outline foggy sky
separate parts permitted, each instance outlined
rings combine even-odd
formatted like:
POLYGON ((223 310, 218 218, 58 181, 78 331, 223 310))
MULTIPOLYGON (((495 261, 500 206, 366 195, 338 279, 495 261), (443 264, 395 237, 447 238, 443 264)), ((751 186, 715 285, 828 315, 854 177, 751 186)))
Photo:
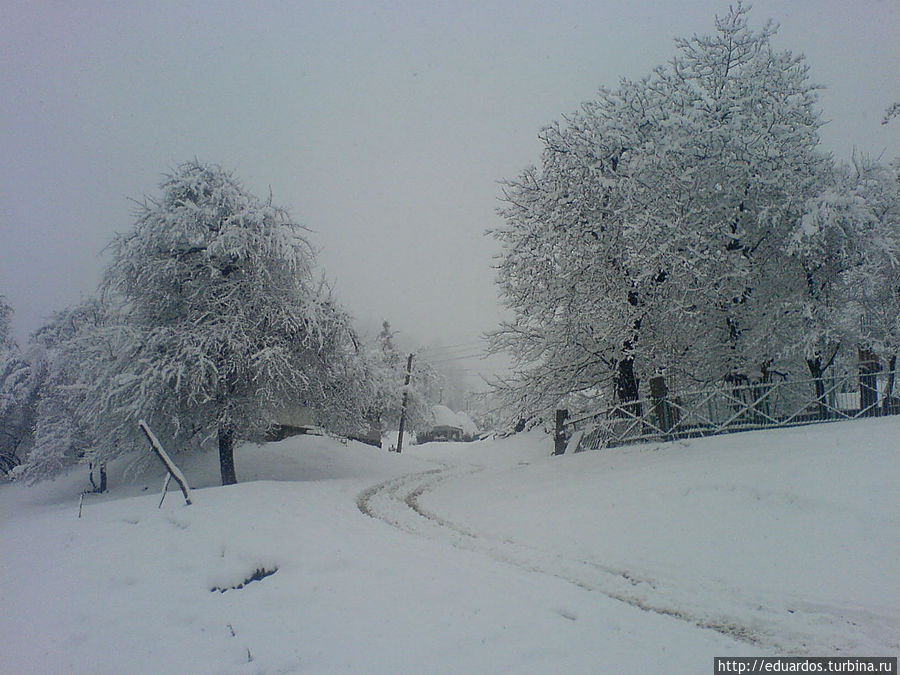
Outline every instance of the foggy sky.
MULTIPOLYGON (((368 326, 387 319, 412 340, 460 345, 453 354, 466 353, 499 319, 492 261, 498 247, 483 232, 497 224, 498 182, 539 161, 538 130, 621 77, 639 78, 674 55, 673 37, 712 32, 714 14, 727 12, 728 1, 647 2, 610 0, 593 2, 76 2, 4 2, 0 11, 0 289, 16 309, 15 329, 21 344, 47 315, 95 291, 105 261, 99 253, 114 233, 132 227, 135 199, 155 194, 163 173, 194 157, 232 169, 251 191, 289 209, 294 219, 310 228, 322 265, 344 307, 368 326)), ((821 133, 825 147, 844 159, 854 150, 890 159, 900 154, 900 120, 881 126, 883 111, 900 96, 900 4, 895 0, 753 2, 752 23, 758 29, 768 17, 782 25, 775 46, 807 54, 813 80, 828 87, 820 96, 827 123, 821 133)))

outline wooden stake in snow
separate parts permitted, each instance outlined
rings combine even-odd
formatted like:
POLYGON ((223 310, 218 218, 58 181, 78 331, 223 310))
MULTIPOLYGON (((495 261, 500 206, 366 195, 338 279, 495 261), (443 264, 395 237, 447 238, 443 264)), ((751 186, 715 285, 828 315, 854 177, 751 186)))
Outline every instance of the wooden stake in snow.
POLYGON ((187 505, 192 503, 190 498, 186 480, 179 468, 175 465, 151 430, 144 420, 139 420, 138 424, 150 443, 151 447, 166 468, 170 476, 175 479, 181 489, 187 505))
POLYGON ((171 481, 172 474, 167 472, 162 489, 161 498, 159 503, 158 508, 161 508, 167 493, 168 487, 171 481))

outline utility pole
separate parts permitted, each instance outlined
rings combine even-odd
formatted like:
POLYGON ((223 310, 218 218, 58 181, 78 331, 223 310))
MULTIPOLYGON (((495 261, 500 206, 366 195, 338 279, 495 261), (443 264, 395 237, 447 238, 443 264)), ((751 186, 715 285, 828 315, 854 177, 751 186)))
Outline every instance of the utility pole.
POLYGON ((408 397, 408 387, 410 382, 412 363, 415 354, 410 353, 408 357, 407 365, 401 409, 401 413, 399 425, 397 448, 397 453, 401 453, 402 449, 403 437, 408 397))

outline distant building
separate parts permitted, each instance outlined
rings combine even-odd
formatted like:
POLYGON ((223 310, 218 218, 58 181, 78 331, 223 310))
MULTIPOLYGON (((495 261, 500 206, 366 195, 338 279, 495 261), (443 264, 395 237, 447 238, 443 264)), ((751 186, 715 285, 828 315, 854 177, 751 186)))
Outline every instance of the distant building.
POLYGON ((478 433, 477 426, 466 413, 455 413, 447 407, 442 405, 434 405, 432 409, 433 424, 428 431, 417 434, 417 442, 421 443, 438 441, 452 442, 476 440, 478 433))

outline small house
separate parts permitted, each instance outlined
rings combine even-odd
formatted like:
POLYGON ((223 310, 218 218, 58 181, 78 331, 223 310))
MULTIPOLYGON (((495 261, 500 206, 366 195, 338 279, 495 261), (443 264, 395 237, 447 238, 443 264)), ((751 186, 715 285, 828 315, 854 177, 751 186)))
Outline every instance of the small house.
POLYGON ((455 413, 447 407, 442 405, 433 405, 432 410, 433 424, 429 430, 417 435, 417 442, 422 443, 436 441, 452 442, 471 441, 477 437, 478 432, 477 427, 468 415, 464 413, 455 413))

